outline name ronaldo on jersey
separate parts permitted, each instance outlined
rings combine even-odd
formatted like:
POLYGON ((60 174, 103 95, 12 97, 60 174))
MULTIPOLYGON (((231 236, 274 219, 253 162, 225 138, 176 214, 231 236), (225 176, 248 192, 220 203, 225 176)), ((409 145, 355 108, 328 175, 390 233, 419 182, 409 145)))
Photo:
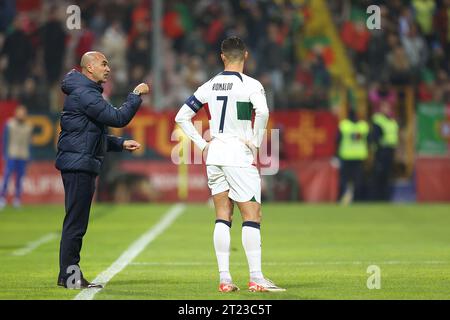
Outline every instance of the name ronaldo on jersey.
POLYGON ((215 91, 227 91, 232 90, 233 84, 234 83, 214 83, 212 87, 212 90, 215 91))

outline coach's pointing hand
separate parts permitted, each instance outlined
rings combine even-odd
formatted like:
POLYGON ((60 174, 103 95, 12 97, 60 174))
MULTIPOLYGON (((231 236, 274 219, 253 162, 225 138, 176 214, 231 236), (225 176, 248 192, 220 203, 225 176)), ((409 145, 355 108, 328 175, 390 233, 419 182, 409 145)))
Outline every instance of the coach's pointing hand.
POLYGON ((137 94, 142 95, 148 94, 150 90, 148 85, 144 83, 141 83, 135 88, 133 92, 137 94))
POLYGON ((123 144, 123 149, 132 152, 136 150, 140 149, 141 145, 137 142, 133 140, 125 140, 123 144))

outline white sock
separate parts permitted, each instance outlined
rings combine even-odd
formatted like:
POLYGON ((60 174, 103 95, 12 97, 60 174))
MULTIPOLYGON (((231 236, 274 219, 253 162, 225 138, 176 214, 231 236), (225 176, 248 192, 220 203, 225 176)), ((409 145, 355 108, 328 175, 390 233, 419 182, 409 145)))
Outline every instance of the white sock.
POLYGON ((262 273, 261 266, 261 245, 260 224, 255 222, 249 221, 243 222, 242 233, 242 243, 246 254, 249 267, 250 275, 250 280, 260 279, 264 278, 262 273))
POLYGON ((216 254, 220 276, 220 282, 231 282, 232 280, 229 270, 230 243, 230 229, 231 223, 227 221, 221 220, 216 220, 213 238, 214 240, 214 246, 216 254))

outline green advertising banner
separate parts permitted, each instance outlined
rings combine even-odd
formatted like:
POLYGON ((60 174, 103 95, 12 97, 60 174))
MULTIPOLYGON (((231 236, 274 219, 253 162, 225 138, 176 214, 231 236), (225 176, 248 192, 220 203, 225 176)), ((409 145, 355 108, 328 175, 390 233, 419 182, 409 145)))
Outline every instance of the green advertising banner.
POLYGON ((421 103, 418 105, 417 116, 417 153, 420 155, 450 155, 450 105, 446 105, 441 103, 421 103))

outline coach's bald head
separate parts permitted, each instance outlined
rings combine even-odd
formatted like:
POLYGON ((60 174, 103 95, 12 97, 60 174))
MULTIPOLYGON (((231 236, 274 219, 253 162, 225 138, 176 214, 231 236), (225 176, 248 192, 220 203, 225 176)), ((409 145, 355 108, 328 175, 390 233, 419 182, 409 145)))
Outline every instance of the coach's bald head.
POLYGON ((108 64, 108 60, 106 59, 105 55, 100 52, 95 51, 91 51, 84 54, 81 59, 80 65, 82 69, 82 73, 87 77, 93 81, 100 84, 106 82, 110 71, 108 64))

